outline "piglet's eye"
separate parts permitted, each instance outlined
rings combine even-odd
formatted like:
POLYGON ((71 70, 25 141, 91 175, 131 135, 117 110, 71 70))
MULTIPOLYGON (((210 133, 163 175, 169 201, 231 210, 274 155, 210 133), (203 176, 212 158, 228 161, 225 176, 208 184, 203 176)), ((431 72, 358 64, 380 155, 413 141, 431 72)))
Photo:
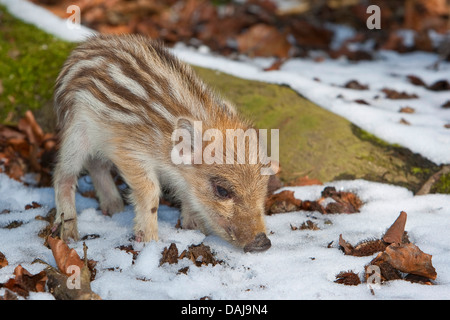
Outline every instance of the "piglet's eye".
POLYGON ((230 191, 229 191, 225 188, 219 185, 214 184, 213 187, 214 187, 214 191, 217 197, 218 197, 222 199, 230 199, 232 195, 230 191))

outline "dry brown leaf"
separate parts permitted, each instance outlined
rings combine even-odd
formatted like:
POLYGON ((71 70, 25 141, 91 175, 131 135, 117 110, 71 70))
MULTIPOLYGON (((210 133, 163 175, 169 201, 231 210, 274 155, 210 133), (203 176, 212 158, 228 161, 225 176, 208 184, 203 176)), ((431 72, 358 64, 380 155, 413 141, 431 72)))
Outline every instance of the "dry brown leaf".
POLYGON ((31 172, 37 173, 35 176, 39 186, 47 186, 51 185, 51 172, 54 161, 53 161, 56 151, 56 139, 54 135, 49 133, 45 134, 36 121, 31 111, 27 111, 22 119, 20 119, 17 127, 5 126, 0 125, 0 140, 1 160, 4 167, 4 172, 11 178, 20 181, 24 174, 31 172))
POLYGON ((31 204, 27 204, 25 207, 25 210, 28 210, 42 207, 42 205, 34 201, 33 200, 31 204))
POLYGON ((355 286, 360 284, 362 282, 361 281, 358 275, 352 271, 343 271, 336 275, 336 279, 335 282, 340 284, 349 285, 353 285, 355 286))
POLYGON ((72 272, 68 271, 68 267, 73 265, 77 266, 81 269, 84 265, 83 261, 80 258, 78 254, 74 249, 70 249, 67 245, 63 240, 54 238, 49 235, 47 241, 51 249, 57 265, 59 270, 64 274, 68 276, 72 276, 72 272))
POLYGON ((205 265, 211 264, 214 266, 218 264, 222 263, 222 261, 216 259, 209 246, 207 246, 202 243, 198 245, 193 245, 189 246, 188 250, 183 251, 179 258, 180 259, 185 257, 190 259, 198 267, 205 265))
POLYGON ((359 104, 368 105, 370 105, 368 102, 363 99, 356 99, 353 101, 359 104))
POLYGON ((343 86, 346 88, 356 90, 368 90, 368 85, 363 85, 358 82, 359 81, 354 80, 350 80, 343 86))
POLYGON ((407 78, 411 84, 419 86, 427 87, 426 83, 420 78, 414 75, 407 75, 407 78))
POLYGON ((415 99, 419 97, 415 94, 409 94, 405 92, 401 92, 391 89, 385 88, 381 90, 381 91, 386 94, 386 98, 391 99, 415 99))
POLYGON ((176 264, 180 260, 186 258, 190 259, 197 267, 201 267, 202 265, 206 265, 210 264, 214 265, 222 263, 222 261, 216 259, 211 251, 210 247, 205 245, 202 243, 198 245, 193 245, 189 246, 187 250, 184 250, 178 257, 178 250, 175 243, 171 243, 169 247, 164 248, 160 262, 160 266, 167 262, 167 263, 172 264, 176 264))
POLYGON ((412 274, 409 274, 405 276, 404 280, 414 283, 424 284, 427 285, 433 285, 433 284, 430 279, 429 279, 425 277, 420 276, 412 274))
POLYGON ((408 113, 410 114, 415 113, 415 109, 411 107, 407 106, 405 107, 401 107, 399 111, 401 113, 408 113))
POLYGON ((368 268, 373 265, 379 267, 380 273, 380 280, 383 281, 397 280, 402 279, 402 276, 398 270, 388 263, 383 259, 383 253, 379 253, 376 258, 373 259, 369 264, 370 265, 365 266, 365 275, 366 283, 369 279, 368 278, 372 275, 374 270, 371 268, 368 268))
POLYGON ((1 125, 0 126, 0 136, 6 139, 6 140, 13 139, 24 140, 26 137, 26 135, 15 128, 7 126, 1 125))
POLYGON ((441 107, 441 108, 448 109, 450 108, 450 100, 447 100, 441 107))
POLYGON ((178 251, 177 247, 175 243, 171 243, 169 247, 165 247, 162 253, 162 256, 160 260, 160 266, 165 263, 174 264, 176 264, 178 261, 178 251))
POLYGON ((287 39, 287 35, 281 32, 275 27, 263 23, 259 23, 252 26, 245 32, 237 37, 238 48, 240 52, 252 56, 264 56, 268 57, 275 56, 279 58, 288 58, 291 45, 287 39))
POLYGON ((285 59, 276 59, 269 67, 262 69, 265 71, 272 71, 279 70, 284 62, 287 60, 285 59))
MULTIPOLYGON (((318 211, 323 214, 332 213, 356 213, 363 204, 357 195, 351 192, 338 191, 333 187, 325 187, 319 200, 315 201, 295 199, 293 191, 285 190, 279 193, 270 195, 266 200, 265 208, 268 215, 302 210, 307 211, 318 211), (322 206, 322 202, 327 198, 332 198, 335 202, 328 203, 327 207, 322 206)), ((315 179, 310 179, 306 177, 301 177, 290 183, 290 185, 294 184, 322 184, 321 182, 315 179)))
POLYGON ((93 275, 95 275, 95 270, 94 269, 96 262, 91 260, 88 261, 86 257, 87 248, 84 244, 85 256, 85 262, 82 261, 74 249, 70 249, 64 241, 48 236, 47 241, 51 249, 59 270, 56 269, 50 266, 45 269, 48 277, 48 281, 47 285, 51 293, 59 300, 100 300, 101 298, 91 290, 90 283, 93 279, 93 275), (79 273, 77 273, 76 268, 74 272, 73 266, 79 267, 79 273), (93 273, 90 269, 94 270, 93 273))
POLYGON ((289 25, 290 32, 295 39, 298 45, 303 48, 318 49, 327 49, 331 41, 333 36, 333 32, 325 28, 312 24, 305 20, 293 19, 289 25))
POLYGON ((137 258, 139 254, 139 251, 134 249, 132 245, 122 245, 118 247, 116 247, 116 248, 126 252, 132 254, 132 264, 134 264, 134 263, 137 258))
POLYGON ((411 243, 398 245, 393 244, 387 247, 382 257, 384 260, 398 270, 405 273, 409 273, 435 280, 437 276, 435 269, 432 265, 432 256, 423 252, 415 245, 411 243))
POLYGON ((265 206, 266 210, 266 214, 270 215, 272 214, 296 211, 300 210, 301 204, 302 206, 302 201, 294 197, 294 191, 285 190, 277 194, 273 194, 267 198, 265 206))
POLYGON ((320 230, 320 229, 317 224, 311 221, 312 220, 307 220, 300 225, 299 230, 320 230))
POLYGON ((346 241, 343 239, 342 234, 340 234, 339 239, 339 244, 342 249, 343 249, 345 254, 348 255, 352 255, 354 250, 354 247, 346 241))
POLYGON ((24 117, 19 120, 18 126, 19 130, 25 133, 31 144, 35 144, 39 145, 42 141, 44 136, 44 133, 42 129, 36 121, 34 116, 32 112, 29 110, 25 112, 24 117))
POLYGON ((35 275, 31 274, 19 264, 14 271, 15 278, 11 278, 4 284, 0 285, 24 297, 28 297, 29 292, 44 292, 47 279, 46 272, 42 271, 35 275))
POLYGON ((92 291, 90 286, 91 276, 88 267, 84 266, 81 270, 79 277, 79 287, 73 283, 73 280, 78 281, 72 277, 69 278, 66 274, 60 272, 56 269, 51 267, 46 267, 45 271, 48 277, 47 286, 51 294, 58 300, 101 300, 101 297, 92 291), (71 282, 73 287, 68 287, 71 282))
POLYGON ((319 204, 326 198, 331 198, 336 201, 328 204, 325 209, 326 213, 355 213, 359 212, 359 210, 363 203, 362 202, 357 195, 351 192, 338 191, 333 187, 326 187, 322 192, 322 197, 318 200, 319 204))
POLYGON ((8 265, 8 262, 5 256, 1 251, 0 253, 0 269, 8 265))
POLYGON ((6 301, 7 300, 18 300, 18 299, 17 295, 13 293, 13 292, 8 289, 6 289, 5 292, 6 293, 2 296, 0 296, 0 301, 2 300, 6 301))
POLYGON ((382 238, 385 242, 390 244, 395 243, 393 244, 398 244, 402 243, 407 216, 406 212, 402 211, 399 216, 391 226, 386 232, 382 238))
POLYGON ((382 241, 378 239, 374 240, 366 240, 361 242, 354 246, 349 243, 343 239, 342 235, 340 235, 339 240, 339 244, 343 250, 346 255, 359 256, 359 257, 364 256, 368 256, 372 255, 377 252, 384 251, 388 245, 382 241))
POLYGON ((429 90, 436 91, 445 91, 450 90, 450 83, 446 80, 439 80, 437 81, 428 87, 429 90))

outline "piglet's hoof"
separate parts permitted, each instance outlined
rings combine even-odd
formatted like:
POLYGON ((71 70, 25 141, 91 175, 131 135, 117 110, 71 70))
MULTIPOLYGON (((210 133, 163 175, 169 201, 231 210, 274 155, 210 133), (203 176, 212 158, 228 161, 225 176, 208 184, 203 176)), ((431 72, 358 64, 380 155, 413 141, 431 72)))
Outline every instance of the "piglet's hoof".
POLYGON ((66 219, 62 221, 62 222, 54 224, 51 230, 51 236, 54 237, 58 237, 63 240, 68 241, 70 239, 77 241, 79 240, 79 235, 77 227, 77 220, 75 219, 66 219))
POLYGON ((142 231, 138 231, 137 233, 136 231, 135 237, 135 241, 138 242, 144 242, 144 232, 142 231))

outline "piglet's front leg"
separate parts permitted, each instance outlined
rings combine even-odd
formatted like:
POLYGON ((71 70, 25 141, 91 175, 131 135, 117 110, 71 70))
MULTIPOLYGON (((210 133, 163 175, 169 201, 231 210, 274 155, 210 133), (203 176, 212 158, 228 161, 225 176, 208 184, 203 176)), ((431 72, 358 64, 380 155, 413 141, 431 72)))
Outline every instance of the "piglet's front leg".
POLYGON ((146 242, 153 240, 158 241, 158 230, 157 213, 159 204, 160 188, 156 175, 151 168, 148 168, 138 160, 128 157, 121 157, 118 161, 114 162, 131 190, 129 197, 134 206, 135 214, 135 224, 134 229, 136 240, 146 242))

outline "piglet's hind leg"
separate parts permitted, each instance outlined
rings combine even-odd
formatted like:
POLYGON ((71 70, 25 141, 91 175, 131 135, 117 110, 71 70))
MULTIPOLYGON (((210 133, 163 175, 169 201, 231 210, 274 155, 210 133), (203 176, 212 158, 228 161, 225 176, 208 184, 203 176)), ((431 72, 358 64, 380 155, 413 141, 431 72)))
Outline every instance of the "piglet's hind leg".
POLYGON ((124 207, 123 200, 117 188, 111 175, 111 171, 112 163, 107 160, 103 160, 98 158, 89 158, 86 162, 85 166, 90 175, 99 200, 100 207, 104 215, 111 215, 123 211, 124 207))

